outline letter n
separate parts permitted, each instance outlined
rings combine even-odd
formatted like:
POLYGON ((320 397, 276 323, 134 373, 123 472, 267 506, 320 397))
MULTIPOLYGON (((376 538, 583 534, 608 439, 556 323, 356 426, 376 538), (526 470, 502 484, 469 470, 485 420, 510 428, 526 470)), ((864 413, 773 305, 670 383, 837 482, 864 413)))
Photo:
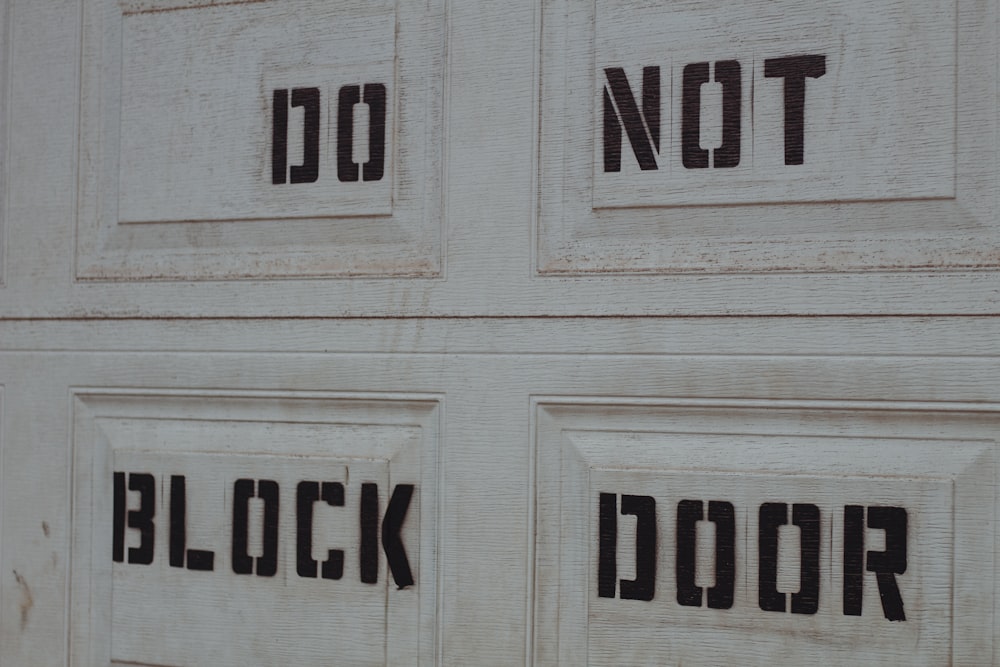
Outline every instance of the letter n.
POLYGON ((641 110, 636 101, 623 68, 606 68, 607 85, 603 97, 604 119, 603 124, 604 172, 619 172, 621 168, 622 129, 623 127, 641 170, 657 170, 656 158, 660 145, 660 68, 656 66, 643 67, 643 78, 641 94, 642 102, 641 110))

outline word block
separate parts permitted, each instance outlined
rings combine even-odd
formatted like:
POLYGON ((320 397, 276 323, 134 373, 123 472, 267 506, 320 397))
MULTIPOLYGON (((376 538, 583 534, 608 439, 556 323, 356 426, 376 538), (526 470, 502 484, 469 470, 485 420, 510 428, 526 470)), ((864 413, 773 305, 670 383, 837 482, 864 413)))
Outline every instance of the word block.
POLYGON ((85 395, 78 403, 74 450, 81 502, 76 507, 72 582, 75 603, 94 612, 76 615, 70 639, 75 665, 114 664, 187 665, 280 664, 291 654, 299 665, 399 665, 428 660, 436 601, 436 421, 434 401, 393 398, 345 399, 296 395, 205 396, 85 395))
MULTIPOLYGON (((278 573, 280 536, 282 508, 288 506, 290 498, 283 500, 279 482, 273 479, 239 478, 233 484, 231 495, 227 494, 224 514, 233 518, 228 531, 231 547, 230 565, 233 573, 272 577, 278 573), (250 556, 250 503, 256 497, 262 506, 261 538, 258 557, 250 556)), ((372 584, 378 583, 380 537, 394 581, 400 589, 414 584, 414 578, 400 535, 414 490, 413 484, 399 485, 393 490, 379 531, 379 487, 377 482, 362 482, 360 486, 359 514, 360 538, 357 553, 360 581, 372 584)), ((139 530, 139 545, 128 549, 127 563, 150 565, 154 563, 157 529, 157 482, 155 474, 115 471, 114 476, 114 527, 113 558, 115 562, 126 562, 126 529, 139 530), (128 503, 129 490, 138 492, 138 508, 130 509, 128 503)), ((317 561, 311 556, 315 526, 315 503, 321 500, 330 506, 343 507, 345 503, 344 482, 302 480, 297 483, 294 498, 295 516, 296 573, 302 578, 317 577, 317 561)), ((187 549, 187 475, 170 474, 169 479, 168 549, 170 566, 201 571, 215 571, 215 550, 187 549)), ((337 580, 343 578, 344 550, 330 549, 322 568, 323 578, 337 580)))
MULTIPOLYGON (((300 648, 315 661, 324 650, 331 662, 381 664, 387 633, 386 588, 394 575, 397 587, 413 586, 416 558, 412 563, 401 536, 411 501, 416 508, 418 496, 389 496, 388 465, 356 461, 260 456, 118 452, 115 456, 113 561, 112 578, 112 628, 115 659, 147 661, 159 652, 147 639, 159 629, 190 638, 190 649, 201 653, 186 657, 184 665, 206 660, 205 651, 223 649, 211 636, 224 624, 230 641, 258 646, 277 645, 300 633, 294 629, 311 616, 325 617, 323 642, 300 648), (317 504, 311 494, 312 483, 327 484, 329 501, 317 504), (255 610, 267 610, 242 623, 231 622, 255 610), (321 560, 327 576, 317 578, 312 569, 321 560)), ((178 648, 162 644, 156 664, 178 664, 178 648)), ((408 530, 408 536, 417 540, 416 530, 408 530)))

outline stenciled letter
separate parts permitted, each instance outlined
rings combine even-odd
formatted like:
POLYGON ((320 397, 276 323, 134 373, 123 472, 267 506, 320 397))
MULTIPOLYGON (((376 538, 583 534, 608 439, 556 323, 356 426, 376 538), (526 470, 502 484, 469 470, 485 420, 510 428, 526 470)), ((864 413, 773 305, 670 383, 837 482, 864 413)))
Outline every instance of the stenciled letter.
POLYGON ((606 68, 607 85, 603 94, 603 124, 604 172, 620 172, 621 166, 622 130, 623 126, 641 170, 654 170, 658 169, 655 156, 660 147, 660 68, 656 66, 643 67, 642 110, 637 105, 623 68, 606 68))

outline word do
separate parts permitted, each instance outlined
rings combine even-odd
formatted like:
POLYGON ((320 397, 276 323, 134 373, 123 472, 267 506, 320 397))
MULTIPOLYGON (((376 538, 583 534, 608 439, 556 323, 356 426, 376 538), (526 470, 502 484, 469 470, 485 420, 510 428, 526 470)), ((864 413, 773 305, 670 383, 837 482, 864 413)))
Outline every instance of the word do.
MULTIPOLYGON (((383 83, 366 83, 362 85, 349 85, 341 87, 338 93, 336 147, 338 181, 343 182, 372 182, 382 180, 385 171, 387 91, 383 83), (367 139, 369 158, 362 166, 354 161, 354 109, 359 104, 367 105, 369 113, 368 135, 367 139)), ((273 90, 272 184, 299 183, 312 183, 318 181, 320 166, 320 142, 321 93, 318 87, 273 90), (289 107, 303 107, 303 155, 301 164, 288 166, 289 107)))

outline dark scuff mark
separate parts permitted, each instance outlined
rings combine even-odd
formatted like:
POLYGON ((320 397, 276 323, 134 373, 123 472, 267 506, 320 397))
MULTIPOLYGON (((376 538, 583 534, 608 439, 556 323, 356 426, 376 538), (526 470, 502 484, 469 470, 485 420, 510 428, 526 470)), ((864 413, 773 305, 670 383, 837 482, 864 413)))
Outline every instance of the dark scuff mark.
POLYGON ((21 593, 21 598, 19 602, 20 612, 20 628, 23 633, 29 620, 29 615, 34 603, 31 590, 25 578, 15 570, 12 570, 21 593))

